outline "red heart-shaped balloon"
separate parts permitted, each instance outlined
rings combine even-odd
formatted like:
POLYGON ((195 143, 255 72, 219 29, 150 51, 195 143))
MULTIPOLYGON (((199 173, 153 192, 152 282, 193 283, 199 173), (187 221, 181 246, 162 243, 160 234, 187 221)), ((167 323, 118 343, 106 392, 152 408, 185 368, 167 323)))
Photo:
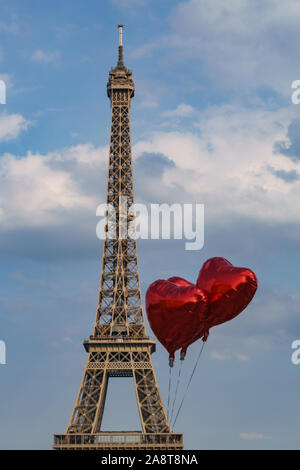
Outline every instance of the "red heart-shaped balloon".
POLYGON ((208 321, 211 327, 229 321, 235 317, 245 309, 252 299, 257 289, 257 279, 255 275, 250 269, 241 267, 234 267, 230 262, 223 258, 215 257, 205 262, 199 274, 196 285, 207 293, 209 301, 209 317, 208 321))
POLYGON ((230 262, 223 258, 215 257, 205 262, 199 274, 196 285, 204 291, 208 295, 209 313, 206 322, 188 344, 181 350, 184 355, 189 345, 201 338, 206 341, 211 327, 221 324, 234 318, 245 309, 252 299, 257 289, 257 279, 254 273, 250 269, 246 268, 234 267, 230 262))
POLYGON ((150 285, 146 294, 146 309, 149 323, 154 333, 158 339, 168 351, 172 358, 176 350, 184 347, 199 333, 205 321, 208 311, 208 299, 206 294, 198 287, 181 278, 171 278, 168 280, 159 280, 150 285))

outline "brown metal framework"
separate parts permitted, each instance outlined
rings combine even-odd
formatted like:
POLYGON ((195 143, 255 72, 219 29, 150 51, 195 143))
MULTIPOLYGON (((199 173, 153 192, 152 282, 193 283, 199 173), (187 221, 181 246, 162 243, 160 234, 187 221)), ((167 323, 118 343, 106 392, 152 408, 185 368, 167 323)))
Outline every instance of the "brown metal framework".
POLYGON ((117 66, 111 70, 107 87, 107 92, 111 102, 111 127, 109 164, 107 194, 107 203, 111 209, 107 211, 106 236, 104 242, 102 267, 97 312, 93 335, 83 344, 89 355, 74 408, 65 434, 54 436, 53 449, 183 449, 183 435, 172 433, 160 394, 150 355, 155 351, 155 342, 146 335, 141 296, 134 223, 134 215, 128 210, 134 202, 130 125, 129 115, 131 99, 134 95, 134 84, 132 78, 132 72, 125 67, 123 57, 122 35, 120 34, 119 58, 117 66), (107 391, 109 377, 133 377, 142 428, 142 432, 103 432, 101 426, 107 391))

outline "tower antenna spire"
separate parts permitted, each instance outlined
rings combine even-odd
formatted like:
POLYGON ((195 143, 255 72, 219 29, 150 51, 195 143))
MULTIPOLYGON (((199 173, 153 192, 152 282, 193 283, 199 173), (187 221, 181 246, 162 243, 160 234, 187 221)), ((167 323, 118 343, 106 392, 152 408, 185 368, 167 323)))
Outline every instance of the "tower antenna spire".
POLYGON ((124 25, 123 24, 119 24, 118 26, 119 30, 119 54, 118 63, 118 67, 124 68, 125 67, 124 63, 123 50, 123 29, 124 25))
POLYGON ((123 24, 119 24, 118 26, 119 30, 119 46, 123 46, 123 29, 124 25, 123 24))

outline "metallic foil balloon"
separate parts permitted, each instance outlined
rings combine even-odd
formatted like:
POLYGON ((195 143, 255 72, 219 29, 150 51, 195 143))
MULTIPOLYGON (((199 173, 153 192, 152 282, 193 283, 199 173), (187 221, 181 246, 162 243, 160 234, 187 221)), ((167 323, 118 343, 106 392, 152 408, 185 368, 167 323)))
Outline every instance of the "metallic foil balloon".
POLYGON ((180 278, 170 278, 174 281, 166 280, 159 280, 150 285, 146 294, 146 309, 149 323, 154 333, 163 346, 168 350, 171 358, 174 358, 175 351, 190 343, 191 339, 200 331, 208 313, 208 299, 206 294, 198 287, 180 278))
POLYGON ((223 258, 212 258, 205 262, 199 274, 196 285, 201 289, 205 291, 208 296, 209 302, 209 316, 208 321, 211 327, 223 323, 232 319, 242 312, 251 301, 257 289, 257 279, 255 275, 250 269, 238 267, 234 267, 230 262, 223 258))
POLYGON ((181 354, 184 356, 189 345, 201 338, 206 342, 209 335, 209 329, 214 326, 221 324, 234 318, 244 310, 253 298, 257 289, 257 280, 255 275, 250 269, 244 268, 234 267, 230 262, 223 258, 210 258, 203 266, 199 274, 197 282, 197 286, 203 290, 208 295, 209 314, 202 326, 194 337, 182 349, 181 354))

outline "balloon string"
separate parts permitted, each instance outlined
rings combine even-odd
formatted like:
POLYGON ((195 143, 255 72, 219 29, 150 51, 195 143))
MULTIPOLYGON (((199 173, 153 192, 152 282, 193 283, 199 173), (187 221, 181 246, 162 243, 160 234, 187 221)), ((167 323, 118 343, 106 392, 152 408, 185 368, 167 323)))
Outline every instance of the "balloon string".
POLYGON ((201 348, 197 359, 193 370, 187 386, 183 397, 179 408, 174 422, 172 428, 174 428, 179 415, 181 409, 185 399, 190 385, 196 369, 200 358, 204 348, 205 343, 204 341, 201 348))
POLYGON ((170 403, 171 387, 172 370, 172 367, 169 366, 169 384, 168 395, 167 412, 167 417, 169 421, 169 407, 170 403))
POLYGON ((178 374, 177 382, 176 387, 175 394, 172 407, 171 416, 170 420, 171 422, 173 417, 175 404, 176 402, 177 394, 179 386, 180 378, 183 364, 183 360, 180 361, 180 366, 178 374))

